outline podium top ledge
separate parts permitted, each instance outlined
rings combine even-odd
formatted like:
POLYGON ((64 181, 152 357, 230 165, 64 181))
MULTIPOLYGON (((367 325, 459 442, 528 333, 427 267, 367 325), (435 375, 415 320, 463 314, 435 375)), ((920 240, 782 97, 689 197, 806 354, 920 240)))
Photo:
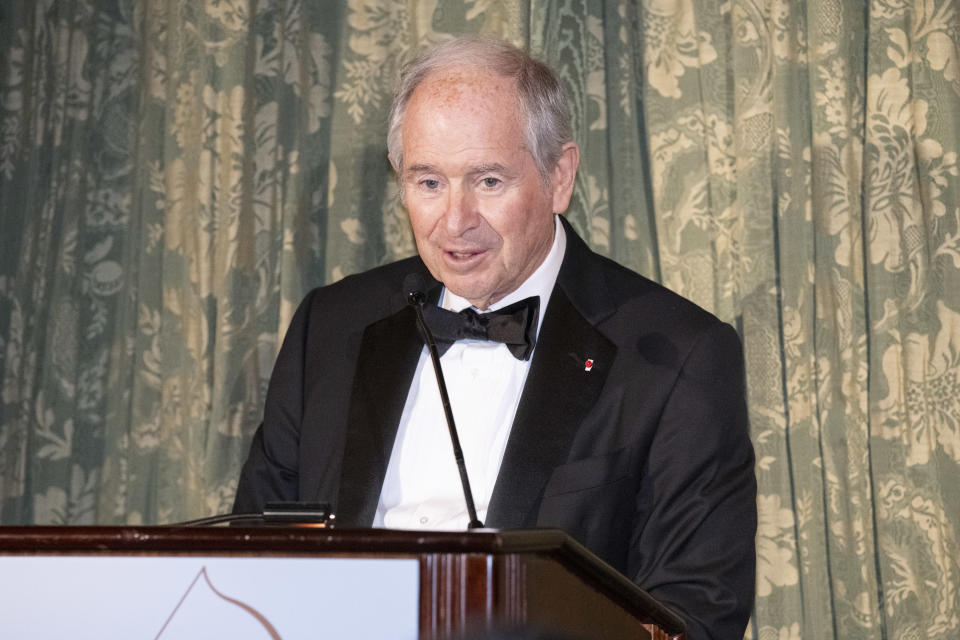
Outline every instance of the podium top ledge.
POLYGON ((525 555, 545 556, 551 558, 626 605, 646 612, 652 620, 670 633, 682 633, 684 626, 682 619, 638 586, 559 529, 475 529, 467 531, 425 531, 415 530, 329 528, 305 525, 204 527, 170 526, 25 526, 0 527, 0 556, 21 555, 255 555, 350 557, 365 556, 388 557, 422 557, 434 554, 481 554, 495 557, 525 555))

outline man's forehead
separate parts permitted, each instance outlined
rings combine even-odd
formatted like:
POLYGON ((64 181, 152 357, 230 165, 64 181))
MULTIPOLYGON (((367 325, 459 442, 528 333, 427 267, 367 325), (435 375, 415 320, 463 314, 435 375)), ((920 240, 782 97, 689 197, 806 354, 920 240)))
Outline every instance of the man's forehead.
POLYGON ((411 97, 411 102, 429 102, 440 107, 450 107, 462 105, 466 101, 472 101, 480 97, 489 99, 494 98, 504 99, 515 102, 516 85, 513 78, 500 75, 478 66, 459 65, 439 69, 429 74, 420 84, 411 97))
POLYGON ((458 131, 448 135, 449 128, 441 128, 424 133, 419 129, 404 137, 402 142, 405 161, 403 175, 409 175, 435 172, 464 175, 472 175, 493 172, 512 174, 522 170, 522 166, 532 159, 524 138, 516 128, 493 125, 486 129, 478 124, 477 128, 468 125, 462 130, 476 135, 458 135, 458 131))
POLYGON ((479 173, 478 166, 491 163, 516 164, 515 153, 526 151, 520 112, 513 80, 478 67, 459 66, 435 71, 420 84, 411 97, 402 129, 402 143, 406 175, 417 165, 421 171, 442 165, 451 171, 455 167, 462 173, 479 173))

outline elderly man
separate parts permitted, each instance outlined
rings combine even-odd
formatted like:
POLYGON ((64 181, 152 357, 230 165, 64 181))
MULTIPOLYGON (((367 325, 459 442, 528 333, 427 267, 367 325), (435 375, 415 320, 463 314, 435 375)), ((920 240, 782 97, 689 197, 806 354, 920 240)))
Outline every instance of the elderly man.
POLYGON ((549 526, 561 528, 686 618, 689 638, 741 638, 753 600, 756 515, 752 448, 747 431, 740 342, 732 328, 681 297, 590 251, 560 215, 569 204, 579 160, 563 88, 547 67, 507 43, 464 37, 427 50, 405 68, 392 107, 388 143, 420 254, 310 292, 295 315, 274 369, 264 415, 241 476, 234 510, 249 513, 276 499, 330 501, 341 526, 463 529, 468 518, 436 383, 408 293, 423 292, 426 315, 442 329, 461 320, 471 327, 505 323, 521 330, 504 345, 465 330, 441 342, 443 368, 480 519, 494 528, 549 526))

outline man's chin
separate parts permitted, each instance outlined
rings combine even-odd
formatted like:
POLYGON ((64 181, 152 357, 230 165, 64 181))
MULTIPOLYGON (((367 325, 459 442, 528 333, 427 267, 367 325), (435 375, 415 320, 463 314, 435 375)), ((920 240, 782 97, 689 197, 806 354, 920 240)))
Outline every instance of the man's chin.
POLYGON ((462 277, 452 276, 448 276, 446 281, 443 281, 446 288, 453 293, 467 300, 474 306, 480 309, 484 309, 494 302, 495 302, 494 295, 490 287, 476 281, 476 279, 467 279, 462 277))

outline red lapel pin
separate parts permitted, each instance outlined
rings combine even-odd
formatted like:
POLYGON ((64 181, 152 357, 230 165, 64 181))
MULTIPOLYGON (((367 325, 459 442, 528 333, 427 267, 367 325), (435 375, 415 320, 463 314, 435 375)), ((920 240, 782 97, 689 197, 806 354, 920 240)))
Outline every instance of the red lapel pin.
POLYGON ((587 359, 585 360, 584 365, 584 370, 588 372, 592 370, 594 363, 593 359, 587 359))

